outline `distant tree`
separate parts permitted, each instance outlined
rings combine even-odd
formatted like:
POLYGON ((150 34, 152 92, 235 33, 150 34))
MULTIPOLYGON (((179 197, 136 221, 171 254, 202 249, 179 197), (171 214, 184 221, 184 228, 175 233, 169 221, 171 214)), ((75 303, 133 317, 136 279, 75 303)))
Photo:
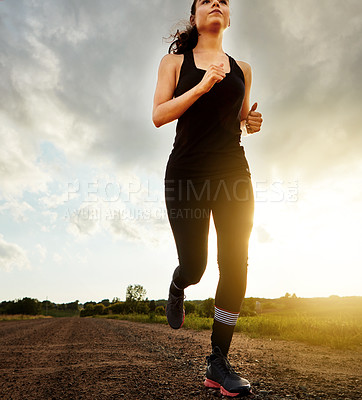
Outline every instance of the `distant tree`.
POLYGON ((136 301, 136 302, 144 300, 146 295, 146 291, 143 287, 142 285, 136 284, 134 285, 130 285, 127 287, 126 296, 126 301, 136 301))
POLYGON ((244 298, 242 302, 241 308, 240 312, 241 311, 245 314, 243 315, 248 315, 249 312, 254 312, 256 309, 256 300, 253 298, 244 298))
POLYGON ((297 297, 295 293, 292 294, 294 295, 290 296, 294 299, 298 298, 297 297))
POLYGON ((105 310, 105 308, 104 304, 100 303, 99 303, 94 306, 94 311, 96 315, 103 315, 105 310))
POLYGON ((149 308, 150 312, 154 312, 156 307, 156 304, 154 300, 151 300, 149 303, 149 308))
POLYGON ((16 301, 14 304, 13 312, 12 313, 16 314, 20 314, 35 315, 40 314, 41 310, 41 303, 36 299, 26 297, 24 298, 16 301))
POLYGON ((48 315, 48 313, 52 311, 57 309, 57 304, 48 300, 45 300, 41 302, 42 312, 42 314, 48 315))
POLYGON ((139 314, 148 314, 150 310, 149 306, 149 302, 147 301, 138 301, 136 307, 136 312, 139 314))
POLYGON ((65 308, 69 310, 73 310, 78 311, 79 309, 79 300, 76 300, 76 301, 69 303, 67 303, 65 308))
POLYGON ((110 305, 109 308, 111 312, 111 313, 116 314, 124 314, 125 312, 125 303, 123 302, 117 301, 119 302, 115 302, 110 305))
MULTIPOLYGON (((257 300, 256 302, 255 298, 244 298, 243 300, 239 314, 241 317, 244 316, 253 316, 257 315, 256 309, 257 305, 256 307, 257 300)), ((260 311, 261 309, 261 304, 260 306, 260 311)))
POLYGON ((96 314, 95 309, 96 303, 94 302, 87 302, 83 304, 85 305, 84 306, 82 310, 80 310, 80 316, 83 317, 88 316, 92 316, 96 314))
POLYGON ((2 301, 2 303, 0 305, 0 314, 13 314, 14 306, 14 301, 2 301))
POLYGON ((284 296, 284 298, 290 298, 291 297, 290 293, 287 292, 284 296))
POLYGON ((126 293, 125 310, 125 314, 131 313, 135 313, 139 312, 137 309, 141 310, 143 306, 139 306, 139 303, 145 301, 146 290, 144 289, 142 285, 136 284, 134 285, 128 285, 126 293))
POLYGON ((162 305, 158 306, 157 306, 155 310, 155 314, 158 315, 165 315, 165 310, 164 306, 160 306, 162 305))
POLYGON ((120 298, 116 297, 115 296, 112 300, 112 304, 115 303, 120 302, 120 298))
POLYGON ((87 302, 87 303, 82 311, 81 309, 80 316, 83 317, 95 315, 95 305, 91 302, 87 302))
POLYGON ((107 307, 111 304, 110 303, 109 299, 104 299, 99 303, 101 303, 106 307, 107 307))
POLYGON ((202 301, 201 305, 200 306, 200 310, 202 314, 202 316, 211 318, 214 317, 214 307, 215 303, 213 298, 209 298, 207 299, 202 301))
POLYGON ((185 309, 185 313, 188 314, 195 313, 196 311, 196 305, 191 301, 185 301, 184 304, 185 309))

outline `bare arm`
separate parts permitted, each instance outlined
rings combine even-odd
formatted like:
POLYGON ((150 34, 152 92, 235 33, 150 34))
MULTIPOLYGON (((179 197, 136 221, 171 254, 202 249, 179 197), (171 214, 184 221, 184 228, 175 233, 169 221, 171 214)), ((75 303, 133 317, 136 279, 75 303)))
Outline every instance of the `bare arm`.
POLYGON ((152 119, 155 126, 160 127, 179 118, 193 103, 205 93, 209 91, 215 83, 220 81, 226 76, 223 70, 222 66, 211 65, 205 74, 201 82, 183 94, 175 98, 173 96, 176 86, 176 69, 177 65, 175 61, 175 56, 171 54, 167 54, 161 60, 158 73, 158 79, 154 96, 152 119))
POLYGON ((244 62, 242 64, 239 60, 237 63, 243 71, 245 80, 245 95, 242 107, 240 114, 240 118, 241 122, 240 125, 240 129, 241 129, 246 132, 246 118, 248 113, 250 109, 250 97, 252 78, 252 71, 251 67, 248 63, 244 62))
POLYGON ((158 79, 154 96, 152 119, 155 126, 160 127, 179 118, 202 94, 197 86, 186 92, 180 96, 173 98, 173 94, 176 86, 176 64, 174 61, 173 56, 168 54, 163 57, 160 63, 158 74, 158 79))
POLYGON ((239 61, 238 63, 240 67, 243 70, 245 79, 245 95, 244 100, 240 114, 240 128, 246 135, 255 133, 260 131, 261 125, 263 120, 260 112, 255 111, 257 107, 257 103, 254 103, 250 109, 250 96, 252 80, 252 71, 251 67, 248 63, 239 61), (248 126, 246 125, 248 121, 248 126))

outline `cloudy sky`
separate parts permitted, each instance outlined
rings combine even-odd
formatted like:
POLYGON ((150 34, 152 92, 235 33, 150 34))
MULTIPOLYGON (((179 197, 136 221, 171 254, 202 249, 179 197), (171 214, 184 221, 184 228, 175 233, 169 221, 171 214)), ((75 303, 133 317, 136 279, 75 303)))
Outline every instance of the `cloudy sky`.
MULTIPOLYGON (((179 261, 165 208, 163 186, 164 171, 174 138, 176 121, 158 128, 153 125, 151 115, 159 62, 169 49, 168 36, 188 18, 191 0, 56 0, 2 0, 0 4, 0 141, 0 301, 26 297, 62 302, 125 298, 127 284, 144 285, 149 299, 166 298, 172 273, 179 261)), ((289 292, 301 297, 361 295, 362 183, 362 120, 361 111, 362 75, 362 3, 358 0, 231 0, 231 25, 224 35, 223 49, 234 58, 251 64, 253 71, 251 103, 258 102, 258 110, 264 115, 262 131, 242 139, 252 175, 255 198, 255 215, 250 244, 247 296, 279 297, 289 292)), ((210 225, 208 267, 200 283, 185 290, 188 299, 214 298, 218 275, 216 256, 216 235, 212 221, 210 225)))

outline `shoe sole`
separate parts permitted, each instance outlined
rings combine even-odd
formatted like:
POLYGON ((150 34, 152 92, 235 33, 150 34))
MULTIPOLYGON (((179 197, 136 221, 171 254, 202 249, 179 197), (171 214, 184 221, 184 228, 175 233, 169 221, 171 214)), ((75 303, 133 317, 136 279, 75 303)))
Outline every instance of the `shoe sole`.
MULTIPOLYGON (((185 318, 185 310, 183 310, 183 320, 180 326, 178 327, 174 327, 168 322, 171 328, 175 329, 179 329, 183 326, 185 318)), ((167 316, 167 305, 165 308, 166 318, 167 316)))
POLYGON ((245 391, 237 393, 232 393, 227 391, 223 386, 216 382, 210 379, 206 378, 204 382, 204 386, 209 388, 216 389, 220 389, 220 393, 225 396, 234 397, 236 397, 242 395, 247 395, 251 393, 251 392, 250 388, 246 388, 245 391))

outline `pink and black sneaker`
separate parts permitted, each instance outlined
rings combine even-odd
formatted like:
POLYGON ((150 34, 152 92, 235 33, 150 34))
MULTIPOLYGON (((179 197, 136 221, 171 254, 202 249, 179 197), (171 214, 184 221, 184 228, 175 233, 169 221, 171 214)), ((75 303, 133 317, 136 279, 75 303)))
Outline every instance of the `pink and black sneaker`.
POLYGON ((222 352, 218 346, 215 346, 211 355, 206 357, 207 361, 206 378, 204 382, 205 387, 216 389, 220 389, 220 393, 225 396, 235 397, 239 396, 239 397, 251 394, 251 384, 245 379, 240 377, 232 368, 226 356, 222 352))

